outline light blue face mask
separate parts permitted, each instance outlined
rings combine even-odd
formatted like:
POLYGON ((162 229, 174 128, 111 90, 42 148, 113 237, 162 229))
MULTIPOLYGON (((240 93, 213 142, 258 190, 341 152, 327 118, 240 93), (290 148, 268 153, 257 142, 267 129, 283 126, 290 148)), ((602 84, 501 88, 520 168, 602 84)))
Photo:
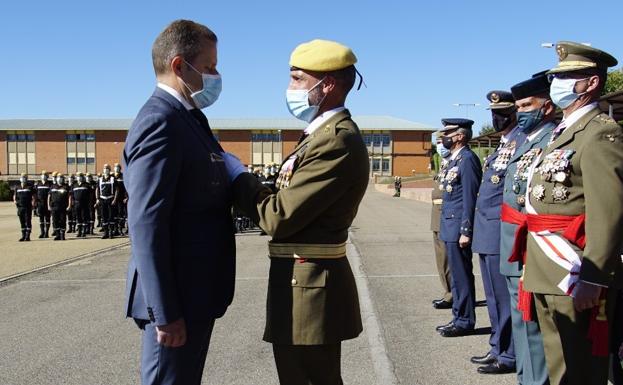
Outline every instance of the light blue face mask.
POLYGON ((305 121, 309 123, 315 118, 324 99, 324 97, 318 105, 309 105, 309 93, 324 81, 324 78, 308 90, 286 90, 286 100, 288 109, 291 114, 298 119, 305 121))
POLYGON ((438 143, 436 146, 436 150, 439 155, 443 158, 444 158, 448 157, 451 153, 451 150, 448 149, 444 147, 442 143, 438 143))
POLYGON ((579 79, 565 79, 553 78, 550 89, 550 96, 552 100, 556 105, 562 109, 566 109, 568 107, 580 97, 583 93, 579 94, 575 92, 575 86, 577 82, 582 81, 589 78, 579 79))
POLYGON ((184 82, 184 84, 191 93, 191 97, 199 109, 205 108, 213 104, 218 98, 222 90, 222 77, 218 74, 209 74, 203 73, 194 68, 191 64, 185 61, 187 65, 202 76, 203 87, 200 91, 193 92, 188 85, 184 82))

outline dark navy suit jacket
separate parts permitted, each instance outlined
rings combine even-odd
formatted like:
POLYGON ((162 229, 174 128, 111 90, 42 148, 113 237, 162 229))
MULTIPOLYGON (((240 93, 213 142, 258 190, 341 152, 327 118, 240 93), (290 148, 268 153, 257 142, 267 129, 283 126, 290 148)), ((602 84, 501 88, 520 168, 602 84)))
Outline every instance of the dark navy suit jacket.
POLYGON ((444 188, 440 232, 440 239, 446 242, 458 242, 461 234, 472 238, 474 212, 477 192, 482 174, 481 165, 476 154, 467 147, 463 147, 455 159, 450 160, 446 168, 446 175, 443 184, 444 188))
POLYGON ((128 270, 126 315, 135 319, 151 321, 157 325, 167 324, 181 317, 193 321, 204 321, 222 316, 233 299, 235 268, 235 244, 231 214, 232 192, 219 145, 177 99, 161 89, 157 89, 139 112, 129 131, 124 150, 125 182, 129 196, 128 207, 128 221, 131 243, 131 257, 128 270))
MULTIPOLYGON (((482 182, 479 189, 474 220, 474 234, 472 246, 472 251, 476 253, 487 254, 500 254, 500 216, 502 203, 506 169, 496 170, 492 167, 500 154, 501 148, 499 148, 485 160, 482 182), (498 182, 493 183, 492 178, 498 182)), ((526 135, 517 127, 508 134, 508 141, 506 146, 515 144, 515 148, 519 148, 526 140, 526 135)))

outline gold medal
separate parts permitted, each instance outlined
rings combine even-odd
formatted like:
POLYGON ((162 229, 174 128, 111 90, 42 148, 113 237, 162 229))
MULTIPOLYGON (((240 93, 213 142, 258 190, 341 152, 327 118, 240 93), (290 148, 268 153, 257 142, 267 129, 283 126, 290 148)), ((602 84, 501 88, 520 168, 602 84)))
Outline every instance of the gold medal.
POLYGON ((495 174, 493 175, 492 175, 490 179, 491 183, 495 184, 495 185, 499 184, 501 180, 499 176, 500 175, 495 174))
POLYGON ((451 185, 447 185, 446 188, 446 192, 451 193, 453 191, 453 187, 451 185))
POLYGON ((565 181, 567 177, 567 174, 563 171, 558 171, 554 176, 554 180, 557 182, 561 183, 565 181))
POLYGON ((444 190, 444 185, 442 184, 441 183, 438 187, 439 190, 442 191, 444 190))
POLYGON ((542 185, 540 184, 533 187, 532 192, 533 197, 539 201, 543 200, 543 199, 545 196, 545 187, 542 185))

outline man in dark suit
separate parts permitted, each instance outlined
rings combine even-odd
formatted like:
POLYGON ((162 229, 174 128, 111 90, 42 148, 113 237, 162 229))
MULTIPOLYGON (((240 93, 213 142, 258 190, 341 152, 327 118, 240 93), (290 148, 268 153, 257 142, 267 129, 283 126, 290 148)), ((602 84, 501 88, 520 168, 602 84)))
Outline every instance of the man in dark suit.
POLYGON ((447 324, 436 327, 442 337, 456 337, 468 334, 474 329, 476 319, 475 312, 475 293, 471 243, 474 219, 475 204, 482 174, 481 165, 477 157, 467 144, 471 138, 472 134, 471 128, 474 122, 467 119, 441 119, 444 126, 442 142, 445 148, 451 151, 443 184, 443 196, 440 237, 445 242, 450 268, 452 280, 452 292, 453 302, 452 309, 453 319, 447 324))
POLYGON ((206 118, 200 110, 212 104, 219 95, 221 82, 217 70, 217 37, 206 27, 191 21, 179 20, 169 25, 157 38, 152 49, 153 63, 158 82, 158 87, 140 111, 129 131, 124 151, 125 184, 128 192, 128 220, 132 251, 128 274, 126 315, 133 318, 143 330, 141 376, 143 384, 200 384, 214 321, 224 314, 233 297, 235 268, 235 247, 231 211, 231 188, 221 154, 222 149, 212 134, 206 118))

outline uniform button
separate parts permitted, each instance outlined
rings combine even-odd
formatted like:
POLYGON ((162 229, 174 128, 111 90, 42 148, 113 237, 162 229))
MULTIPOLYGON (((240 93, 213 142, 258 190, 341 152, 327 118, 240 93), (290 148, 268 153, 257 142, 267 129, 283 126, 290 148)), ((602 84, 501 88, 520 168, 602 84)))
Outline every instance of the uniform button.
POLYGON ((298 283, 296 279, 294 277, 291 281, 292 286, 293 285, 296 285, 298 283))

